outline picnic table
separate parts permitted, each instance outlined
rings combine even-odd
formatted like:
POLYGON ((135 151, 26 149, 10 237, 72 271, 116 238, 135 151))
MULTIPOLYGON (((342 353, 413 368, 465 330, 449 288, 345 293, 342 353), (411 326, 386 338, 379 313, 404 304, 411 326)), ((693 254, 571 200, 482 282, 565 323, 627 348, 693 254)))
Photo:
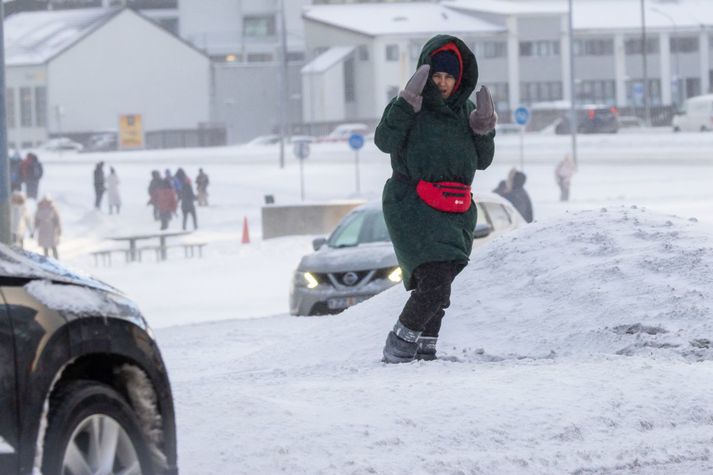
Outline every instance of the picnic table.
POLYGON ((160 232, 140 234, 119 236, 113 236, 107 237, 108 240, 124 242, 128 240, 129 246, 127 261, 136 261, 138 256, 137 249, 137 242, 143 240, 152 240, 159 239, 158 249, 159 255, 161 260, 165 260, 167 246, 166 242, 168 238, 187 235, 192 233, 192 231, 160 231, 160 232))

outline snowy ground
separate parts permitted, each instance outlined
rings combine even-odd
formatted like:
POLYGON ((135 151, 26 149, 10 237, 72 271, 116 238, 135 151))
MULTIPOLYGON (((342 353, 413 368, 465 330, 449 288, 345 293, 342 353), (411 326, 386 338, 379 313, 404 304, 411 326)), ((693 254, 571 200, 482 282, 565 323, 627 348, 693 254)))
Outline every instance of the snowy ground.
MULTIPOLYGON (((569 138, 528 134, 525 139, 525 168, 538 222, 476 251, 471 264, 457 280, 439 348, 443 360, 392 367, 379 363, 381 345, 408 294, 399 286, 336 317, 307 319, 287 317, 287 294, 290 277, 301 255, 310 249, 311 236, 261 241, 259 216, 264 194, 274 194, 278 203, 299 202, 299 168, 291 155, 281 170, 274 147, 44 156, 46 177, 40 188, 54 195, 64 219, 64 235, 59 254, 73 266, 84 268, 134 297, 155 329, 171 374, 178 414, 180 467, 185 474, 264 473, 710 473, 713 469, 713 377, 711 289, 713 278, 713 187, 713 134, 674 134, 662 133, 583 137, 580 142, 581 162, 569 204, 560 204, 552 170, 569 145, 569 138), (105 245, 105 236, 157 229, 145 204, 150 169, 182 166, 194 177, 200 165, 211 175, 211 208, 199 210, 200 231, 189 238, 209 242, 203 261, 173 256, 165 263, 120 264, 110 268, 93 268, 87 252, 105 245), (118 169, 125 205, 120 218, 92 211, 92 169, 99 158, 118 169), (243 216, 249 217, 252 244, 239 245, 243 216)), ((342 144, 314 145, 305 169, 307 199, 377 198, 390 171, 387 158, 368 143, 360 156, 362 193, 354 194, 354 155, 342 144)), ((476 176, 475 189, 491 190, 520 161, 518 136, 498 137, 495 165, 476 176)))

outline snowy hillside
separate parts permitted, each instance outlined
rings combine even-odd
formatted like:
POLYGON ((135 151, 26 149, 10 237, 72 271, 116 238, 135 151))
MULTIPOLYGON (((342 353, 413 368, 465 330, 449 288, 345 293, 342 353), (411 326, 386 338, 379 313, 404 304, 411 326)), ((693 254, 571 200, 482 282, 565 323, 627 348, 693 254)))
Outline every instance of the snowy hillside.
POLYGON ((457 278, 439 344, 440 361, 390 366, 379 362, 383 343, 408 294, 398 286, 333 318, 277 317, 162 329, 158 336, 171 373, 178 410, 180 438, 180 464, 184 473, 377 473, 400 474, 487 473, 710 473, 713 469, 711 449, 713 425, 713 313, 710 307, 713 277, 713 236, 694 220, 675 217, 633 206, 573 212, 522 229, 473 252, 471 265, 457 278))

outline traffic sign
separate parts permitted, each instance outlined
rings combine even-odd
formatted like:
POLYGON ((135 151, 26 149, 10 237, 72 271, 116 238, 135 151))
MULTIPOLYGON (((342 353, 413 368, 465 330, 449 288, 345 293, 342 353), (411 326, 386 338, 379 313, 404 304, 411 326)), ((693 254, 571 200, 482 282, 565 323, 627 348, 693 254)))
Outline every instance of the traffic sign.
POLYGON ((639 100, 642 100, 644 96, 644 87, 643 83, 639 82, 637 82, 633 84, 633 91, 632 91, 635 98, 639 100))
POLYGON ((516 123, 523 126, 527 124, 529 120, 530 116, 530 110, 522 106, 517 108, 514 112, 514 118, 516 123))
POLYGON ((364 136, 358 133, 354 133, 349 137, 348 142, 350 147, 354 150, 358 150, 363 147, 364 143, 364 136))
POLYGON ((295 156, 301 160, 308 158, 310 151, 310 147, 308 141, 298 141, 294 143, 293 151, 295 156))

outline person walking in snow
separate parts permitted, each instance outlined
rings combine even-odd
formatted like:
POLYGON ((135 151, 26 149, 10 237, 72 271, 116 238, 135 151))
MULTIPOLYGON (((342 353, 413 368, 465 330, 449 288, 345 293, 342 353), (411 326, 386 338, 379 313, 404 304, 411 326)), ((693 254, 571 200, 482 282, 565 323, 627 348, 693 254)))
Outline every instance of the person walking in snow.
POLYGON ((526 175, 522 172, 516 170, 512 177, 512 185, 510 191, 506 192, 503 197, 510 201, 522 216, 526 222, 531 223, 533 220, 533 210, 530 198, 524 187, 526 180, 526 175))
POLYGON ((178 168, 175 178, 181 182, 180 193, 178 193, 178 198, 180 202, 183 216, 182 230, 186 230, 187 219, 190 214, 192 216, 193 224, 193 230, 197 229, 197 220, 195 204, 196 196, 193 190, 192 184, 190 179, 182 168, 178 168))
POLYGON ((22 180, 23 182, 21 171, 22 159, 17 149, 15 149, 13 153, 9 158, 9 168, 11 191, 20 191, 22 187, 22 180))
POLYGON ((157 192, 157 206, 161 225, 160 230, 166 230, 172 218, 176 211, 177 205, 177 197, 171 182, 171 178, 164 178, 160 183, 157 192))
POLYGON ((43 166, 38 157, 33 153, 28 153, 20 166, 20 171, 22 180, 25 184, 27 197, 36 201, 38 195, 39 183, 43 175, 43 166))
POLYGON ((12 192, 11 201, 11 240, 12 244, 21 248, 24 247, 24 238, 28 231, 32 236, 32 222, 26 206, 26 201, 24 193, 18 190, 12 192))
POLYGON ((208 195, 207 188, 210 182, 207 173, 206 175, 201 167, 195 181, 197 190, 197 196, 198 206, 208 206, 208 195))
POLYGON ((115 170, 113 167, 110 167, 110 172, 106 179, 107 189, 107 194, 109 209, 109 214, 113 214, 115 208, 117 216, 120 212, 121 202, 121 198, 119 190, 119 186, 120 182, 115 170))
POLYGON ((93 182, 95 193, 95 207, 98 211, 101 207, 101 203, 103 195, 106 189, 105 182, 105 177, 103 168, 104 166, 104 162, 99 162, 95 167, 93 178, 93 182))
POLYGON ((148 187, 149 201, 148 199, 147 205, 152 205, 153 209, 153 216, 155 221, 158 221, 160 219, 160 215, 158 207, 158 191, 162 183, 162 179, 158 170, 154 170, 150 173, 152 177, 148 187))
POLYGON ((34 225, 37 236, 38 245, 43 249, 45 257, 49 255, 50 249, 54 258, 58 260, 58 253, 57 248, 61 232, 60 216, 51 198, 46 195, 39 201, 35 215, 34 225))
POLYGON ((559 162, 555 169, 555 178, 560 190, 560 201, 568 201, 570 192, 571 181, 573 176, 576 171, 576 165, 573 160, 571 154, 567 153, 561 162, 559 162))
POLYGON ((477 215, 470 189, 476 170, 485 170, 493 161, 496 114, 490 91, 483 85, 477 93, 475 106, 469 99, 478 81, 478 69, 475 56, 462 40, 452 36, 438 35, 428 41, 421 52, 417 70, 397 97, 388 104, 375 133, 375 145, 390 156, 393 175, 386 183, 383 192, 383 209, 387 227, 394 245, 406 289, 412 291, 393 329, 388 335, 383 351, 383 361, 390 363, 408 362, 417 359, 436 359, 436 344, 445 310, 450 304, 451 285, 455 277, 467 264, 472 247, 477 215))

